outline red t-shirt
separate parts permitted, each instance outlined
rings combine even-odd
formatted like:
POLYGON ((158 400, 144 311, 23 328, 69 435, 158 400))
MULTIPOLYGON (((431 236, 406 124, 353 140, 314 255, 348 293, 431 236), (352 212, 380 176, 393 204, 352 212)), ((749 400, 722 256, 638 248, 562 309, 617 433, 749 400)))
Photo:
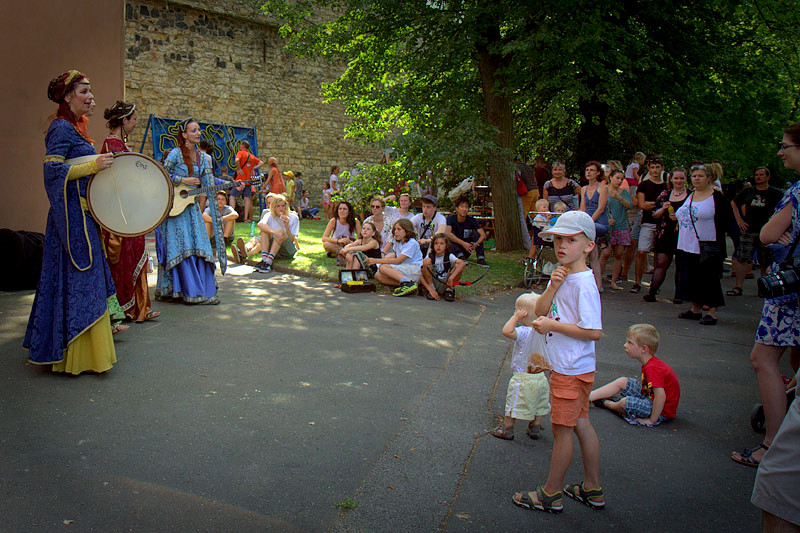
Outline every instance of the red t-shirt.
POLYGON ((240 150, 236 155, 236 159, 238 163, 240 171, 236 172, 236 180, 240 180, 244 181, 248 180, 252 177, 253 167, 261 162, 258 158, 246 150, 240 150))
POLYGON ((680 389, 678 379, 674 371, 665 362, 654 356, 642 367, 641 381, 642 385, 642 394, 653 400, 653 388, 663 388, 666 396, 665 404, 662 411, 662 415, 669 418, 674 418, 677 412, 677 408, 680 396, 680 389))
POLYGON ((278 167, 272 167, 269 172, 270 192, 277 194, 281 194, 285 193, 286 189, 284 180, 278 167))

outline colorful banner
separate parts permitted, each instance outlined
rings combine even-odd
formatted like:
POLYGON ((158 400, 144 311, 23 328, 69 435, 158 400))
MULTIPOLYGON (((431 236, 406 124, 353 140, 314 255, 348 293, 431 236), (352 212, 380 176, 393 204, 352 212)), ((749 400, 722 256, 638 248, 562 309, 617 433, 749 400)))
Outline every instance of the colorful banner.
MULTIPOLYGON (((258 148, 256 127, 244 127, 221 124, 213 124, 198 121, 203 137, 211 146, 213 150, 212 158, 216 161, 218 175, 222 170, 222 166, 227 166, 229 175, 233 174, 235 155, 239 149, 241 140, 247 140, 250 144, 251 150, 256 157, 258 156, 258 148)), ((152 127, 153 151, 153 158, 159 161, 173 148, 177 145, 177 136, 179 132, 179 123, 184 119, 174 119, 162 117, 157 117, 151 114, 148 121, 148 129, 152 127)), ((147 129, 142 144, 143 148, 147 138, 147 129)))

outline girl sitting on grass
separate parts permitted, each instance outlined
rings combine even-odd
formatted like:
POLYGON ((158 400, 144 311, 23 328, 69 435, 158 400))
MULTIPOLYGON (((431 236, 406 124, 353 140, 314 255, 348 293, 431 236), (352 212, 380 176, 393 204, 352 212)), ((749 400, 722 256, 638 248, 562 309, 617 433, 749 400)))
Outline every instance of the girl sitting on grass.
MULTIPOLYGON (((361 225, 355 217, 355 213, 350 203, 345 201, 341 201, 336 208, 337 216, 330 219, 324 231, 322 238, 323 247, 326 252, 328 257, 337 258, 340 250, 345 246, 353 242, 358 234, 361 232, 361 225)), ((341 265, 345 265, 342 261, 341 265)))
POLYGON ((434 235, 428 256, 424 259, 421 274, 421 283, 427 291, 426 298, 430 300, 440 300, 440 293, 446 301, 452 302, 455 298, 454 286, 458 281, 465 266, 465 262, 450 252, 448 239, 444 233, 434 235), (434 277, 439 281, 438 288, 434 284, 434 277))
POLYGON ((366 222, 362 225, 361 232, 361 238, 345 246, 339 251, 339 255, 345 258, 346 269, 360 269, 362 266, 358 259, 356 252, 361 252, 368 258, 381 259, 381 239, 373 222, 366 222))
POLYGON ((393 224, 392 229, 394 240, 391 251, 382 259, 368 258, 369 264, 378 264, 378 271, 375 275, 376 281, 388 286, 396 286, 393 292, 393 296, 404 296, 414 293, 418 287, 417 282, 420 277, 420 271, 423 259, 419 244, 415 238, 415 233, 412 223, 407 219, 400 219, 393 224))

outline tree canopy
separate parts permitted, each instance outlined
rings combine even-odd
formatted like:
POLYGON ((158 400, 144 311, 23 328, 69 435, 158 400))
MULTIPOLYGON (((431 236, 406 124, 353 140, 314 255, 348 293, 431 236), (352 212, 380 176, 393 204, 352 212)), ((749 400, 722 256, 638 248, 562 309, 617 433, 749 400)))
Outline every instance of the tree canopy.
POLYGON ((720 158, 730 174, 748 174, 758 165, 771 163, 781 128, 800 117, 799 0, 711 0, 707 2, 551 0, 538 1, 356 0, 268 0, 263 10, 279 19, 290 52, 327 58, 342 68, 341 76, 321 88, 326 99, 342 101, 353 120, 346 132, 351 137, 392 148, 400 164, 396 168, 412 177, 430 168, 440 177, 447 168, 455 182, 469 175, 491 177, 499 250, 509 250, 521 246, 511 157, 514 152, 563 159, 574 169, 587 160, 615 158, 627 161, 635 150, 658 152, 676 163, 695 158, 720 158))

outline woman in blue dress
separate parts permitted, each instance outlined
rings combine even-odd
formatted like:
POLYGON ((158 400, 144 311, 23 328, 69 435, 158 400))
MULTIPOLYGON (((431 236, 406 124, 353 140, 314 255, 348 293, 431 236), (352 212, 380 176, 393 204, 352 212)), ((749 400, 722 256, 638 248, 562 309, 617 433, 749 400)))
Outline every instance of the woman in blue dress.
POLYGON ((103 372, 111 368, 116 361, 107 301, 116 292, 104 254, 98 226, 88 212, 86 194, 89 178, 98 171, 111 167, 114 154, 97 155, 87 131, 87 114, 91 111, 94 101, 88 78, 76 70, 70 70, 52 80, 48 88, 48 98, 60 106, 51 119, 46 136, 46 155, 44 159, 44 184, 50 205, 46 227, 43 266, 23 345, 29 352, 28 361, 40 365, 52 365, 53 371, 77 374, 87 371, 103 372))
MULTIPOLYGON (((181 299, 186 304, 218 304, 214 257, 203 219, 195 203, 188 205, 179 215, 167 217, 156 231, 156 244, 159 265, 156 298, 166 301, 175 301, 181 299)), ((175 186, 184 185, 189 187, 210 186, 214 184, 211 157, 197 148, 202 136, 198 123, 189 117, 179 124, 178 146, 172 149, 164 161, 164 166, 169 173, 175 186)))

